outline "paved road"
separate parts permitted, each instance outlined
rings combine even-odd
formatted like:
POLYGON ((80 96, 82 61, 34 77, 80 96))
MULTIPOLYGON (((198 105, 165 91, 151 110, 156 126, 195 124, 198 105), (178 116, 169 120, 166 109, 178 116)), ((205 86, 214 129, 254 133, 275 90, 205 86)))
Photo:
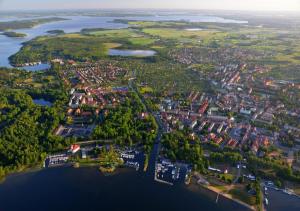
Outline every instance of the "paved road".
POLYGON ((239 166, 237 174, 235 180, 234 179, 233 184, 237 183, 239 178, 240 178, 241 174, 241 170, 242 166, 240 161, 238 164, 238 166, 239 166))
POLYGON ((94 140, 86 141, 76 142, 75 144, 79 145, 88 144, 104 143, 112 143, 115 141, 113 140, 108 139, 106 140, 94 140))

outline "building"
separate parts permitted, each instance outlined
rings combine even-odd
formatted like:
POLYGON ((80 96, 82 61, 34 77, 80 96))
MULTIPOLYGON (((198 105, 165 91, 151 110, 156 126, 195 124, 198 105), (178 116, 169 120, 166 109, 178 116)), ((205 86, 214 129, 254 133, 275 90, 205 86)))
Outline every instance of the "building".
POLYGON ((74 154, 80 150, 80 145, 72 144, 69 151, 73 154, 74 154))

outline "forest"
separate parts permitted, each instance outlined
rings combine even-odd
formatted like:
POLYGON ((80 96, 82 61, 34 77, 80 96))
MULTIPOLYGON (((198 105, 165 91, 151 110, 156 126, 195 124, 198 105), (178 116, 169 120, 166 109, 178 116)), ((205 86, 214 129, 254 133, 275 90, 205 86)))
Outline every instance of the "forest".
POLYGON ((127 146, 139 145, 143 146, 145 152, 150 153, 155 138, 157 133, 158 127, 155 120, 153 116, 150 115, 142 117, 142 113, 146 114, 146 110, 138 97, 135 93, 130 93, 131 96, 121 105, 116 108, 109 110, 108 114, 104 115, 104 119, 97 125, 94 131, 93 138, 96 139, 105 139, 112 138, 116 140, 116 143, 122 146, 126 145, 127 146))
POLYGON ((67 19, 54 17, 49 17, 51 18, 44 18, 28 20, 23 20, 17 21, 19 20, 14 21, 0 22, 0 31, 12 30, 28 28, 31 28, 40 24, 48 23, 58 21, 68 20, 67 19))
POLYGON ((45 157, 47 153, 63 149, 70 144, 68 139, 63 139, 52 135, 53 131, 64 118, 64 116, 57 107, 43 107, 35 105, 32 100, 31 96, 22 90, 15 90, 1 89, 0 104, 0 168, 5 170, 5 174, 14 171, 18 171, 31 166, 39 164, 45 157))
POLYGON ((167 157, 173 161, 182 161, 190 163, 194 165, 194 169, 203 172, 207 169, 208 165, 208 160, 204 158, 203 154, 203 150, 201 146, 200 145, 200 140, 198 139, 193 140, 192 138, 188 136, 185 132, 177 132, 179 131, 163 135, 162 142, 163 152, 167 157))
POLYGON ((28 82, 37 84, 45 77, 56 77, 56 72, 52 70, 48 72, 40 73, 29 73, 17 70, 9 70, 5 69, 0 71, 0 86, 0 172, 0 176, 13 172, 18 171, 35 166, 40 165, 47 153, 54 152, 64 149, 74 140, 68 139, 64 139, 52 135, 54 130, 60 123, 64 121, 64 105, 67 99, 67 96, 62 85, 58 82, 54 87, 51 83, 44 83, 45 89, 39 89, 32 86, 28 86, 28 82), (53 103, 52 107, 45 107, 34 104, 33 98, 46 96, 53 103))

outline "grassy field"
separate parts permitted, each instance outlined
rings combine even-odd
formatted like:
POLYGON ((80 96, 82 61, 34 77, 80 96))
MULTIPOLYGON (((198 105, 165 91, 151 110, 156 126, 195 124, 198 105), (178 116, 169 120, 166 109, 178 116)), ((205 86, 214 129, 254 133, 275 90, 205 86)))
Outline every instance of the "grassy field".
POLYGON ((141 45, 142 46, 153 44, 156 40, 144 34, 142 34, 140 30, 130 29, 120 29, 118 30, 102 30, 90 32, 89 34, 95 36, 105 38, 107 38, 111 40, 117 40, 123 43, 127 43, 131 45, 137 46, 141 45))
POLYGON ((148 86, 143 86, 145 87, 142 87, 139 89, 141 94, 150 93, 154 92, 153 91, 153 89, 152 88, 148 86))
POLYGON ((141 36, 137 34, 135 30, 129 29, 117 29, 115 30, 98 30, 90 32, 88 34, 96 36, 106 37, 121 38, 136 37, 138 37, 141 36))
POLYGON ((188 31, 183 29, 165 28, 146 28, 142 30, 145 34, 148 34, 152 36, 161 38, 166 39, 177 39, 175 40, 190 39, 187 41, 192 41, 205 40, 220 33, 221 32, 211 31, 205 31, 207 30, 199 31, 188 31))

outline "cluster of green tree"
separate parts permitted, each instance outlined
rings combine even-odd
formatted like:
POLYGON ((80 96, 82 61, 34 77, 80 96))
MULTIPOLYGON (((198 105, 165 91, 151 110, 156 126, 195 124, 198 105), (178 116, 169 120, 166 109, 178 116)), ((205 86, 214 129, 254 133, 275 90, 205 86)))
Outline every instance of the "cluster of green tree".
POLYGON ((39 72, 29 72, 21 70, 16 69, 0 68, 0 87, 8 88, 13 89, 18 89, 27 90, 33 98, 43 98, 52 101, 58 97, 62 96, 61 89, 63 85, 61 80, 58 80, 59 76, 57 71, 53 69, 47 71, 39 72))
POLYGON ((114 145, 111 145, 108 150, 106 147, 101 148, 100 152, 98 156, 99 157, 100 165, 106 167, 112 167, 123 164, 122 163, 122 159, 121 161, 120 156, 116 151, 113 146, 114 145))
POLYGON ((254 186, 256 193, 256 205, 258 206, 258 210, 262 210, 262 204, 263 196, 261 191, 260 180, 256 180, 254 184, 254 186))
POLYGON ((247 158, 248 162, 248 168, 252 171, 257 175, 264 177, 268 179, 276 180, 279 178, 284 179, 282 180, 287 180, 299 183, 300 181, 300 172, 293 171, 292 168, 283 162, 277 161, 273 159, 269 158, 259 158, 253 155, 249 155, 247 158), (275 174, 269 174, 264 170, 268 170, 268 169, 272 170, 275 174))
POLYGON ((156 136, 158 127, 155 120, 153 116, 150 115, 144 118, 140 117, 142 113, 145 112, 145 108, 138 96, 134 93, 130 93, 130 95, 125 101, 125 102, 113 109, 109 110, 107 115, 104 116, 104 120, 98 125, 96 127, 93 134, 93 139, 115 139, 117 144, 122 145, 130 145, 141 144, 144 146, 144 150, 148 153, 150 152, 155 138, 156 136))
POLYGON ((64 30, 51 30, 47 31, 47 33, 57 35, 65 34, 64 30))
POLYGON ((164 155, 165 156, 173 161, 182 161, 190 163, 194 165, 194 169, 203 172, 207 169, 208 165, 208 161, 203 157, 203 151, 200 145, 199 140, 194 140, 190 139, 188 135, 183 132, 174 132, 172 133, 164 134, 162 138, 163 153, 164 155))
POLYGON ((76 37, 45 37, 42 39, 38 38, 28 42, 24 45, 18 53, 10 57, 11 64, 18 65, 30 62, 39 61, 49 61, 56 58, 71 59, 78 61, 83 61, 98 60, 106 56, 108 51, 107 47, 103 44, 103 40, 101 38, 93 37, 83 37, 80 36, 76 37))
POLYGON ((53 132, 60 122, 64 120, 64 115, 60 111, 59 105, 51 107, 46 107, 38 106, 34 104, 30 95, 26 94, 26 92, 22 90, 1 89, 0 102, 0 174, 4 175, 4 174, 38 164, 39 162, 43 160, 48 152, 52 152, 63 149, 70 144, 71 140, 59 138, 53 135, 53 132))
POLYGON ((210 161, 215 162, 219 162, 221 163, 228 162, 233 165, 242 160, 242 155, 240 153, 234 152, 211 152, 210 155, 210 161))
POLYGON ((18 84, 21 82, 19 81, 23 81, 28 78, 33 74, 30 72, 23 71, 16 69, 0 68, 0 87, 9 87, 9 88, 13 87, 17 87, 17 83, 18 84))
POLYGON ((31 28, 37 25, 46 23, 60 21, 67 20, 67 19, 55 17, 52 17, 48 18, 44 18, 27 20, 13 21, 4 22, 0 22, 0 31, 11 30, 29 28, 31 28))
POLYGON ((211 64, 194 64, 190 66, 191 69, 192 67, 192 69, 203 73, 206 74, 210 73, 215 70, 215 66, 211 64))
POLYGON ((246 189, 248 190, 246 191, 254 190, 255 192, 255 203, 257 206, 259 211, 260 209, 261 211, 262 199, 263 201, 263 196, 261 190, 260 181, 259 179, 255 181, 255 182, 247 184, 246 189))

